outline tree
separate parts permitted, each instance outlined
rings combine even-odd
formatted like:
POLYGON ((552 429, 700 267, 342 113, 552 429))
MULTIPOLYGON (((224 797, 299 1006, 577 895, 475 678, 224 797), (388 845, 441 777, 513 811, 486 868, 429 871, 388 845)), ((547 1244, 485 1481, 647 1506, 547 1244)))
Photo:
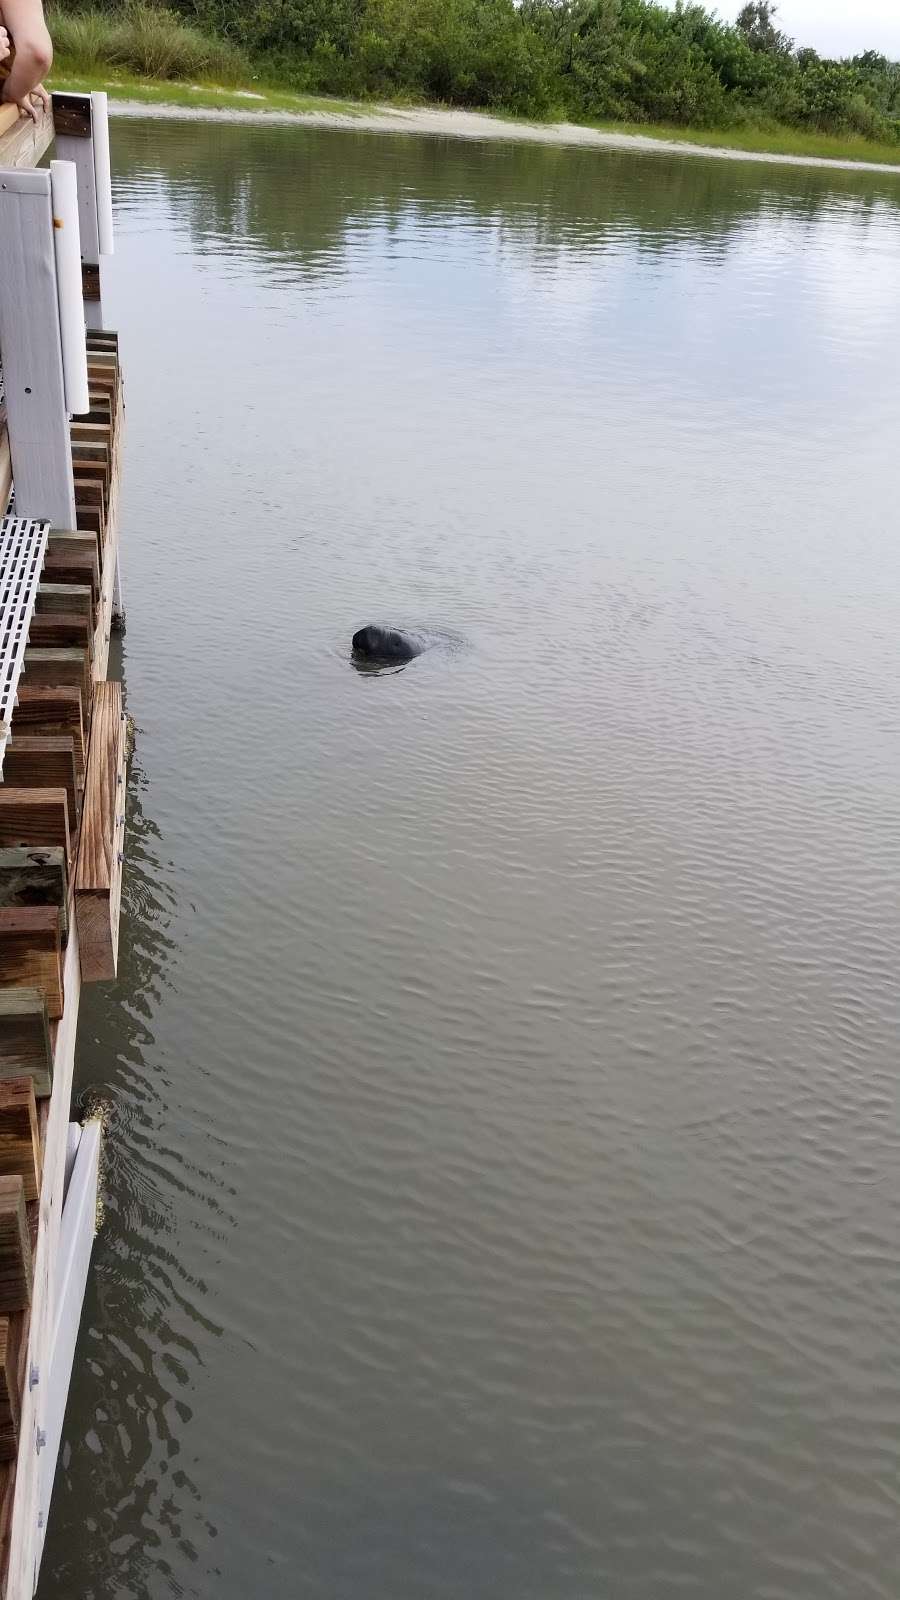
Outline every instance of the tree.
POLYGON ((771 55, 789 55, 793 48, 793 41, 776 26, 777 6, 770 0, 747 0, 736 20, 736 25, 752 49, 771 55))

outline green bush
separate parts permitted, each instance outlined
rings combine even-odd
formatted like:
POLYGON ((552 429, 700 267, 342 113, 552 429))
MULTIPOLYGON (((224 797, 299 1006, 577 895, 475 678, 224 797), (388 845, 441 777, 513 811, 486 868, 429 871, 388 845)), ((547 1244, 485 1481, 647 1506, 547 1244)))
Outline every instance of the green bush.
POLYGON ((72 68, 93 71, 104 64, 159 78, 237 82, 258 72, 292 87, 338 94, 423 97, 463 106, 485 106, 540 117, 557 110, 580 117, 708 126, 786 124, 832 133, 853 133, 900 143, 900 66, 871 50, 848 61, 824 61, 812 49, 795 49, 779 28, 771 0, 750 0, 732 27, 692 0, 677 0, 672 9, 653 0, 436 0, 170 0, 160 6, 144 0, 94 0, 91 10, 56 9, 50 20, 58 54, 72 68))

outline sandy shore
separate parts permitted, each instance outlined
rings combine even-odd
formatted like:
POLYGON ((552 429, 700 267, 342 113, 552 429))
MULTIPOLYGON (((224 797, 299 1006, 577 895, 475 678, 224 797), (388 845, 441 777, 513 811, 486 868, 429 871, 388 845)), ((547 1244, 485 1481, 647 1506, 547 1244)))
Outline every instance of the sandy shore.
POLYGON ((512 121, 463 110, 375 106, 351 112, 315 110, 293 112, 280 110, 191 107, 110 99, 110 114, 129 117, 277 124, 371 132, 416 134, 479 140, 512 141, 667 154, 839 170, 900 175, 900 166, 808 156, 746 151, 590 128, 565 122, 545 124, 512 121))

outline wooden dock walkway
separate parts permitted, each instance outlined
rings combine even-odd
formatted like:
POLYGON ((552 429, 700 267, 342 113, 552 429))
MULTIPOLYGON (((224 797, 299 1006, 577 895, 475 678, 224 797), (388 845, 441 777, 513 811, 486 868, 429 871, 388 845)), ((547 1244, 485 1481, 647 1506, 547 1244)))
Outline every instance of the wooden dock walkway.
POLYGON ((119 579, 119 494, 124 403, 117 334, 102 328, 99 255, 106 222, 102 148, 106 135, 104 97, 65 95, 35 124, 0 106, 0 621, 0 1593, 8 1600, 28 1600, 36 1586, 94 1227, 100 1130, 71 1123, 71 1090, 81 984, 115 977, 124 845, 127 739, 121 684, 107 680, 110 637, 122 603, 119 579), (55 136, 62 169, 37 170, 55 136), (77 212, 64 211, 65 194, 77 184, 77 212), (62 247, 77 251, 74 270, 62 247))

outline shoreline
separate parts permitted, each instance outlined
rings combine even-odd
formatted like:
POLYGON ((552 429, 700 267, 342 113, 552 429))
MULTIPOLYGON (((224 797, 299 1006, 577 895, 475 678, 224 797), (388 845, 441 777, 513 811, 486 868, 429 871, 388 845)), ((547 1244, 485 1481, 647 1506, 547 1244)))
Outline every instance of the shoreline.
MULTIPOLYGON (((109 115, 127 118, 152 118, 187 121, 220 121, 249 125, 261 122, 276 125, 479 140, 527 142, 551 145, 688 156, 705 158, 900 176, 900 164, 790 153, 747 150, 738 147, 701 144, 679 139, 603 129, 565 122, 543 124, 496 117, 486 113, 459 109, 381 105, 352 107, 345 110, 316 108, 295 110, 228 106, 188 105, 155 101, 115 98, 115 85, 110 83, 109 115)), ((247 99, 264 99, 247 92, 247 99)))

